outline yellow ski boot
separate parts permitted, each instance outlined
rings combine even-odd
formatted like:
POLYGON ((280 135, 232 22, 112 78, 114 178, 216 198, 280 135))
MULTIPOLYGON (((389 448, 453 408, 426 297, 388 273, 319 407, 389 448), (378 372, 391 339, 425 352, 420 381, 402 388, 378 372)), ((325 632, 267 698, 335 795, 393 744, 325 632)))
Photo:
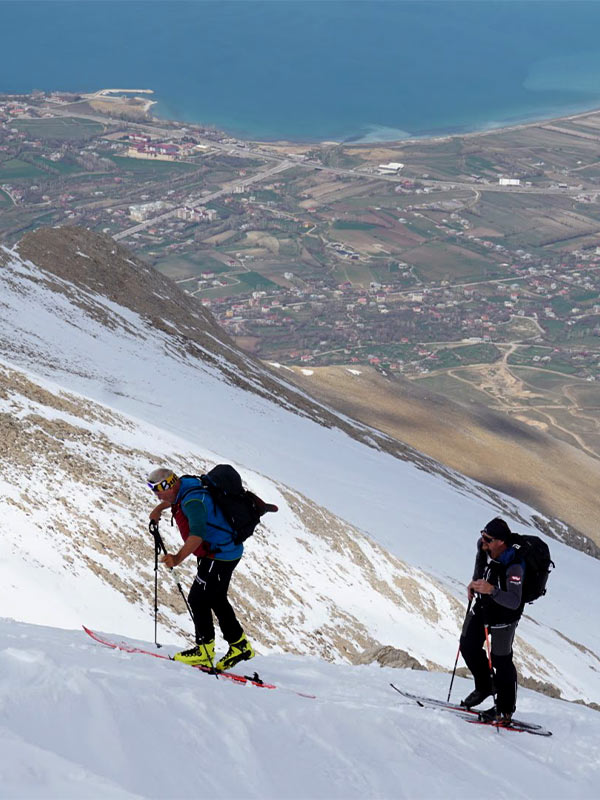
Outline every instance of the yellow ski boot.
POLYGON ((230 643, 229 648, 225 656, 215 665, 215 669, 221 671, 229 670, 239 662, 244 660, 248 660, 254 657, 255 653, 252 647, 246 638, 244 633, 236 642, 230 643))
POLYGON ((173 660, 180 661, 192 666, 200 666, 212 669, 215 655, 215 640, 198 644, 192 648, 179 652, 173 656, 173 660))

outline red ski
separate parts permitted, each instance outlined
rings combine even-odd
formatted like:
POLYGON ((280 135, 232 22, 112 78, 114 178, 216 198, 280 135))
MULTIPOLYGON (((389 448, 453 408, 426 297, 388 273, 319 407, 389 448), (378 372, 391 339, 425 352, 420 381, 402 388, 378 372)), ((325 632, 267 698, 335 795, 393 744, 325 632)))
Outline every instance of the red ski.
MULTIPOLYGON (((110 648, 133 654, 142 654, 169 661, 175 661, 172 657, 168 655, 143 649, 123 641, 112 641, 82 625, 84 631, 94 640, 99 643, 110 648)), ((251 684, 260 688, 272 689, 281 688, 272 684, 268 684, 261 680, 257 673, 252 676, 245 676, 225 671, 219 671, 198 665, 188 665, 199 671, 217 678, 224 678, 240 684, 251 684)), ((315 699, 315 696, 292 690, 287 690, 306 698, 315 699)))

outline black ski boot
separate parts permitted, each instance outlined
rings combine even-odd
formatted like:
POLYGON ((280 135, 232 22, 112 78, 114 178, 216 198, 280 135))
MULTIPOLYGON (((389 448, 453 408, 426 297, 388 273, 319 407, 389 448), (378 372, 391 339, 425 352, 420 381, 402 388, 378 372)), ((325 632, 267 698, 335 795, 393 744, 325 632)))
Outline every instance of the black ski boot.
POLYGON ((461 701, 461 705, 469 709, 480 704, 491 695, 492 695, 492 691, 483 691, 475 689, 464 699, 461 701))
POLYGON ((478 712, 478 716, 481 721, 490 722, 497 721, 499 716, 495 704, 489 708, 485 710, 478 712))

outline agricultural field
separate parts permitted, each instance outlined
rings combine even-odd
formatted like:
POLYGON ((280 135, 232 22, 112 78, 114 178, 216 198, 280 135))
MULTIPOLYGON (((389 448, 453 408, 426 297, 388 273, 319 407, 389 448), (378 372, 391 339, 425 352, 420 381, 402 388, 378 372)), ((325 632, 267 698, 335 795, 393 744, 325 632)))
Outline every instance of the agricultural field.
POLYGON ((569 392, 582 410, 598 411, 600 408, 600 386, 588 383, 569 384, 569 392))
POLYGON ((477 344, 436 349, 435 353, 436 357, 435 365, 435 369, 443 369, 467 365, 492 363, 496 361, 502 356, 502 352, 493 344, 477 344))
MULTIPOLYGON (((531 369, 523 366, 511 365, 511 372, 529 388, 535 392, 542 393, 547 400, 550 396, 554 396, 556 403, 556 398, 561 398, 565 385, 570 384, 573 380, 565 376, 539 368, 531 369)), ((586 385, 582 380, 581 385, 586 385)))
POLYGON ((236 278, 248 288, 254 291, 268 289, 277 285, 274 282, 257 272, 253 271, 247 271, 249 272, 237 273, 236 278))
POLYGON ((120 171, 142 177, 147 176, 152 178, 161 176, 168 177, 195 171, 199 169, 198 165, 185 163, 162 161, 151 159, 142 159, 132 158, 125 156, 108 156, 113 161, 120 171))
POLYGON ((187 255, 185 256, 177 256, 169 255, 156 259, 153 263, 154 268, 166 276, 174 280, 180 280, 188 278, 197 280, 200 276, 201 272, 210 270, 216 274, 225 272, 229 269, 222 262, 208 255, 200 254, 196 256, 187 255))
POLYGON ((567 356, 552 352, 548 348, 524 347, 520 347, 516 351, 509 355, 507 361, 509 366, 538 366, 551 371, 564 373, 565 375, 576 376, 580 370, 578 366, 567 356), (549 358, 548 361, 538 363, 534 361, 535 358, 539 359, 544 358, 549 358))
POLYGON ((506 340, 524 340, 539 336, 540 332, 540 328, 535 320, 526 317, 512 316, 508 323, 499 323, 497 326, 498 333, 506 340))
POLYGON ((9 159, 4 161, 0 162, 0 182, 10 183, 11 181, 35 179, 41 176, 45 177, 45 172, 30 163, 17 159, 9 159))
POLYGON ((505 273, 494 260, 482 258, 470 251, 455 245, 434 241, 404 253, 402 257, 416 268, 421 279, 425 282, 437 282, 443 280, 461 281, 466 280, 479 280, 493 276, 501 276, 505 273))
POLYGON ((34 156, 32 159, 34 163, 39 165, 40 167, 45 168, 57 173, 62 176, 67 175, 71 175, 75 173, 80 173, 85 171, 82 167, 74 163, 66 161, 63 159, 56 161, 49 160, 39 156, 34 156))
POLYGON ((63 141, 74 141, 88 139, 100 135, 105 129, 102 124, 89 120, 73 118, 58 118, 49 119, 19 119, 12 122, 11 126, 26 133, 30 137, 39 139, 63 141))
POLYGON ((380 226, 375 224, 366 222, 362 222, 358 220, 337 220, 333 223, 332 228, 338 230, 359 230, 364 231, 376 229, 380 226))

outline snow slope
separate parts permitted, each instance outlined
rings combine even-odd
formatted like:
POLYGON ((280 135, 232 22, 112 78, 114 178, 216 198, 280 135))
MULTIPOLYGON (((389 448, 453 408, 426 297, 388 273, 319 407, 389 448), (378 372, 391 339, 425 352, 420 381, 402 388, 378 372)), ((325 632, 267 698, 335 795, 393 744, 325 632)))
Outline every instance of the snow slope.
MULTIPOLYGON (((390 680, 416 693, 445 698, 449 681, 446 675, 399 670, 326 664, 314 658, 287 656, 256 657, 251 665, 283 688, 275 690, 233 685, 174 663, 113 651, 92 642, 82 631, 69 632, 0 620, 0 797, 83 800, 94 798, 259 798, 263 800, 374 798, 477 798, 490 793, 496 798, 557 799, 596 798, 600 767, 600 715, 589 709, 522 690, 519 715, 552 729, 551 739, 471 725, 446 712, 419 708, 392 691, 390 680), (316 700, 301 698, 285 688, 314 692, 316 700)), ((459 677, 453 690, 455 700, 471 685, 459 677)))
MULTIPOLYGON (((282 515, 269 520, 267 537, 250 545, 240 573, 247 579, 239 594, 264 651, 316 652, 328 658, 344 658, 344 642, 351 641, 354 653, 374 640, 406 650, 423 663, 447 664, 453 661, 466 583, 471 573, 477 532, 492 517, 501 512, 517 530, 526 531, 536 515, 535 510, 422 459, 397 456, 382 446, 383 437, 362 427, 359 438, 348 435, 346 421, 326 427, 271 388, 251 363, 239 384, 232 377, 232 358, 244 370, 243 358, 208 328, 201 346, 192 351, 175 323, 168 320, 159 328, 141 313, 90 288, 84 244, 77 248, 83 277, 75 282, 50 274, 3 247, 0 353, 9 382, 2 402, 4 415, 22 420, 21 437, 33 437, 39 458, 7 476, 3 489, 12 501, 9 518, 4 517, 1 557, 10 614, 25 620, 76 626, 75 617, 89 611, 89 624, 143 637, 149 605, 140 602, 140 591, 152 581, 151 565, 141 566, 135 537, 151 504, 141 481, 149 467, 164 460, 183 471, 224 460, 240 465, 251 487, 284 507, 282 515), (44 451, 66 437, 72 462, 44 461, 44 451), (13 390, 19 373, 54 399, 32 400, 32 390, 13 390), (63 390, 71 391, 70 404, 89 407, 89 415, 58 407, 63 390), (69 424, 88 433, 69 438, 69 424), (44 528, 44 514, 53 516, 53 530, 44 528), (49 419, 62 426, 58 434, 49 427, 49 419), (402 586, 407 575, 417 588, 402 586), (39 427, 45 435, 35 440, 39 427)), ((548 596, 526 610, 517 650, 522 673, 553 683, 569 699, 600 700, 598 599, 589 589, 598 583, 600 562, 557 541, 550 541, 557 567, 548 596)), ((182 631, 182 617, 173 612, 169 620, 182 631)), ((140 279, 153 281, 147 269, 140 279)))

